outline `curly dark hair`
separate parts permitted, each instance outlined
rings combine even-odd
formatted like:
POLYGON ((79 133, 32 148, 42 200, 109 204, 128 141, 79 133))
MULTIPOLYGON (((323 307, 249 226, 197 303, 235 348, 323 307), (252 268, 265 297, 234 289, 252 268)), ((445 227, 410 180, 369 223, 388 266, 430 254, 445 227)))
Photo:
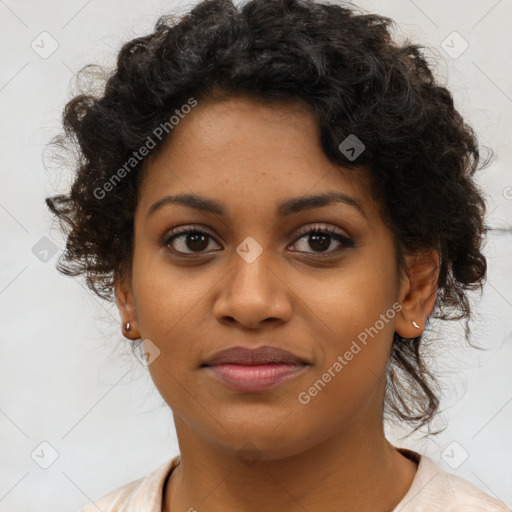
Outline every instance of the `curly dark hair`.
MULTIPOLYGON (((159 128, 192 97, 199 101, 242 93, 266 101, 300 100, 311 108, 318 122, 319 141, 326 156, 333 162, 351 170, 371 170, 371 194, 381 204, 384 220, 394 234, 398 269, 404 269, 404 254, 433 247, 441 257, 434 317, 445 320, 471 319, 468 290, 481 290, 486 277, 486 260, 483 254, 485 201, 473 178, 480 159, 476 134, 454 107, 452 94, 435 80, 422 47, 407 40, 400 44, 392 39, 389 28, 396 24, 392 19, 359 10, 349 2, 337 5, 306 0, 251 0, 237 7, 229 0, 204 0, 180 17, 169 15, 159 17, 153 33, 125 42, 118 54, 116 68, 106 73, 101 88, 76 94, 66 105, 63 114, 64 132, 51 141, 52 147, 74 150, 74 179, 69 193, 46 198, 47 207, 56 215, 67 237, 65 249, 56 265, 60 273, 73 276, 84 274, 89 288, 102 298, 113 302, 114 278, 130 265, 133 248, 133 221, 141 176, 151 158, 155 157, 172 134, 172 129, 156 140, 156 147, 118 180, 120 170, 159 128), (357 160, 350 160, 338 147, 352 133, 366 145, 357 160), (112 184, 106 194, 105 183, 112 184)), ((423 337, 407 339, 395 334, 388 370, 384 414, 395 420, 406 420, 417 428, 428 424, 439 410, 438 384, 425 363, 423 337)), ((79 78, 90 75, 95 86, 102 81, 93 75, 103 67, 90 65, 80 69, 79 78)), ((466 341, 470 330, 466 320, 466 341)))

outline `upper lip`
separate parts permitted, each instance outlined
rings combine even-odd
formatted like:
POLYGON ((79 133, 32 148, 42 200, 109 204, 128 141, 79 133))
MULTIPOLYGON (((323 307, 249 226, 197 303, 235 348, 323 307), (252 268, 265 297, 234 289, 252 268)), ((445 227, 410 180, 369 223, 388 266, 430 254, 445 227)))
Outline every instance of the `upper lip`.
POLYGON ((241 346, 235 346, 220 351, 215 354, 204 362, 202 366, 212 366, 222 364, 254 365, 270 363, 295 364, 309 364, 305 360, 295 355, 288 351, 272 346, 261 346, 257 348, 249 348, 241 346))

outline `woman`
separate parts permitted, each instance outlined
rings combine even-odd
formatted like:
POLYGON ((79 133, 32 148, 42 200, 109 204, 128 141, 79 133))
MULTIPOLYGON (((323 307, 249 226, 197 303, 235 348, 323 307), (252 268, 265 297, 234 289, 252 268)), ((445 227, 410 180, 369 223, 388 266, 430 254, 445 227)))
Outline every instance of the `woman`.
POLYGON ((423 363, 421 346, 431 318, 469 318, 468 290, 482 289, 487 263, 482 253, 485 203, 473 179, 480 158, 475 134, 454 108, 451 94, 435 81, 418 45, 394 43, 389 34, 390 18, 358 13, 347 6, 292 0, 253 0, 237 7, 228 0, 209 0, 199 3, 178 22, 162 16, 152 34, 125 43, 101 96, 82 94, 67 103, 64 119, 67 137, 57 142, 77 144, 80 156, 70 194, 46 199, 69 238, 58 270, 71 275, 84 274, 91 289, 104 299, 117 301, 124 336, 142 350, 153 381, 173 413, 181 453, 145 477, 117 489, 83 509, 109 511, 390 511, 507 510, 506 506, 460 478, 445 472, 426 456, 391 445, 383 433, 384 418, 408 423, 416 429, 428 425, 440 405, 435 380, 423 363))

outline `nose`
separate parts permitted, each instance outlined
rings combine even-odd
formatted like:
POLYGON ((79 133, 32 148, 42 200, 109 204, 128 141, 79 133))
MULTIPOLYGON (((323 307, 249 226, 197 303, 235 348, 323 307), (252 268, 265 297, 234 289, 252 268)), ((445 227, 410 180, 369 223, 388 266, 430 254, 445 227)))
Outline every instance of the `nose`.
POLYGON ((231 269, 219 283, 219 288, 214 305, 214 315, 219 322, 227 324, 238 323, 245 328, 254 329, 264 322, 273 321, 277 323, 289 321, 292 313, 292 297, 290 284, 286 282, 282 272, 280 274, 277 262, 273 262, 266 256, 265 251, 250 263, 235 253, 231 269))

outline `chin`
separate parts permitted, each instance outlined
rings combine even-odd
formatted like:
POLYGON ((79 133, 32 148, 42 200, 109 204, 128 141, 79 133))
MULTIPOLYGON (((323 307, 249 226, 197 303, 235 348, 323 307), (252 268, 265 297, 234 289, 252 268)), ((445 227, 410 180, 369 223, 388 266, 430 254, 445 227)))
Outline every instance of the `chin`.
POLYGON ((296 422, 288 422, 281 419, 262 421, 261 417, 251 416, 242 420, 228 422, 224 421, 220 424, 224 425, 226 430, 220 427, 214 432, 209 432, 210 441, 250 465, 260 461, 280 460, 300 454, 309 448, 309 443, 313 447, 318 440, 314 427, 312 432, 304 432, 298 429, 296 422))

